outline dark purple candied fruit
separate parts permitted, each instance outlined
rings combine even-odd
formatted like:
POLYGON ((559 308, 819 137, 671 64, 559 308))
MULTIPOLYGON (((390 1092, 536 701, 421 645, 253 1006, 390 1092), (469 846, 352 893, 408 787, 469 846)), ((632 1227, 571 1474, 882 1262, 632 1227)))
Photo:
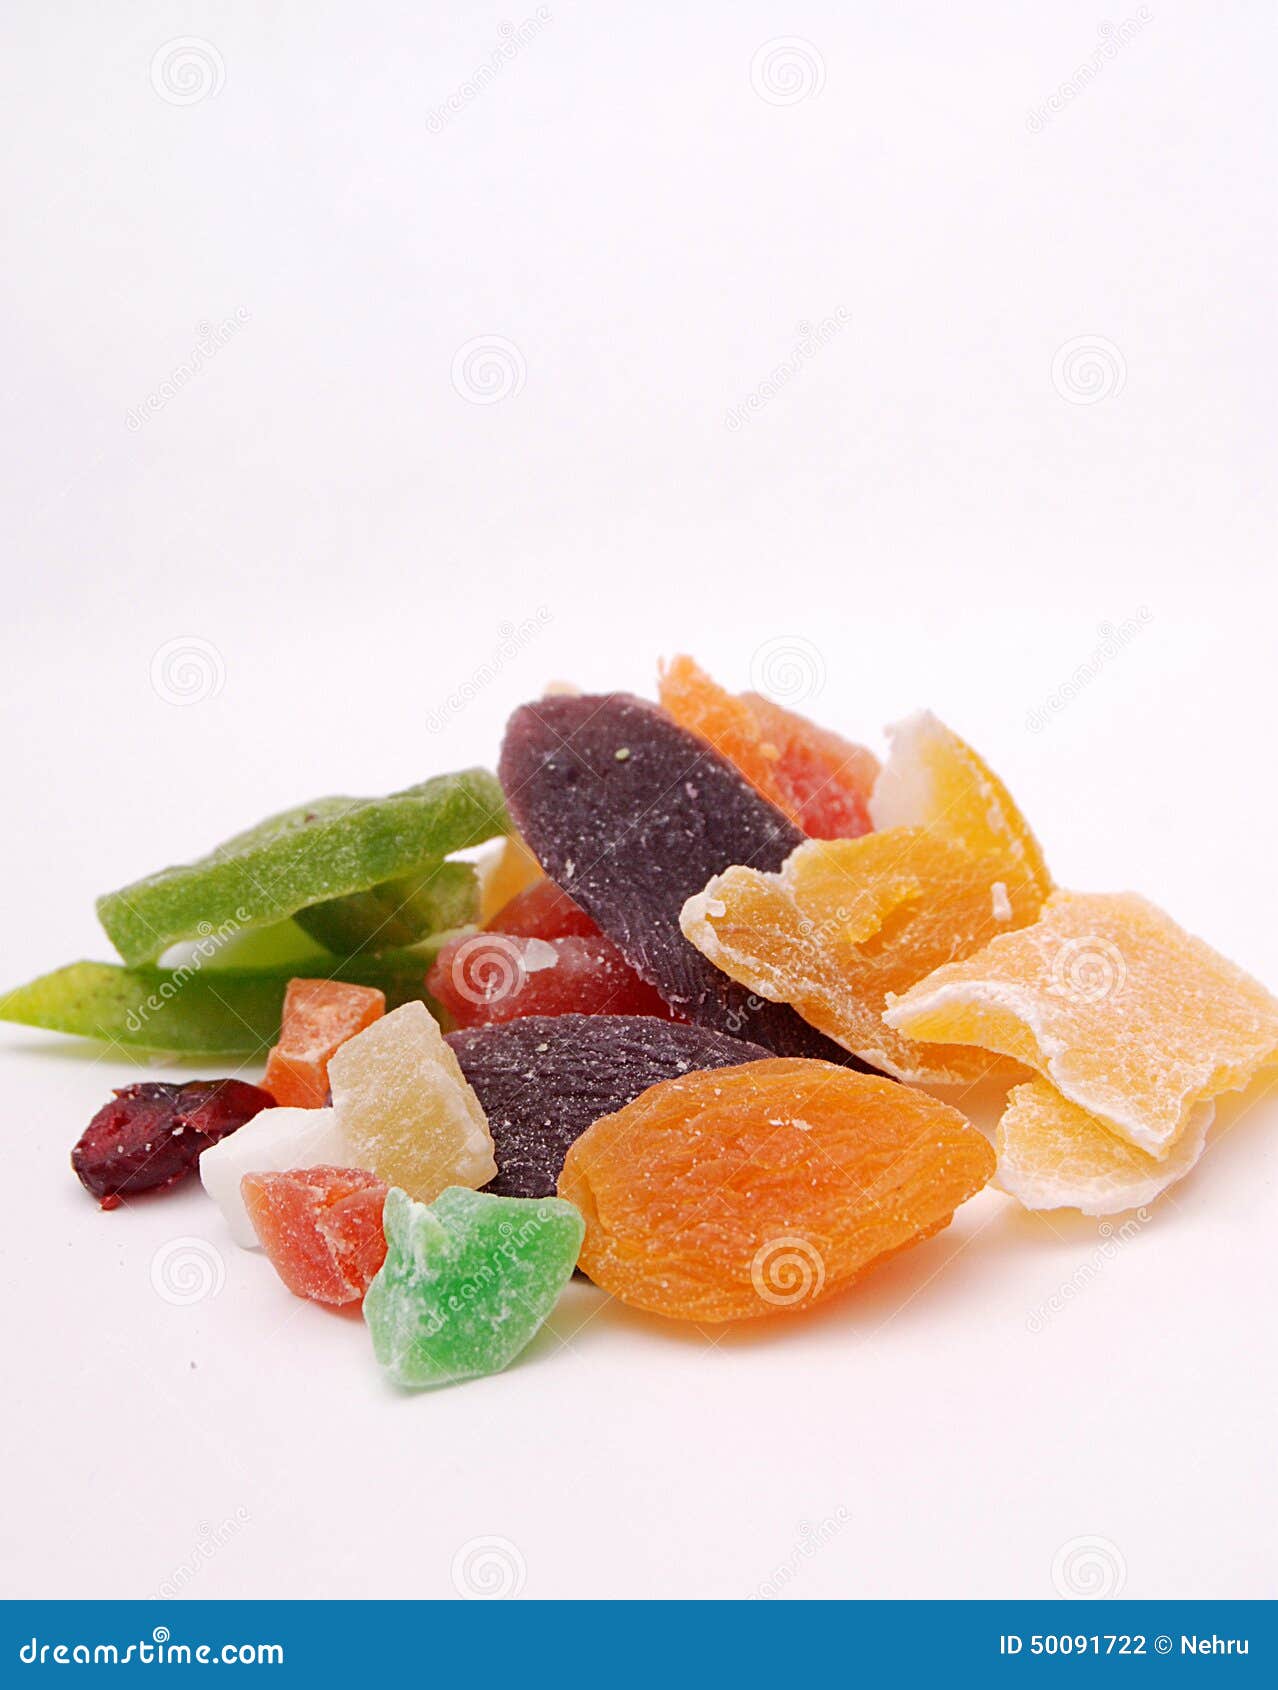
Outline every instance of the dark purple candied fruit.
POLYGON ((735 1066, 769 1057, 767 1049, 703 1027, 669 1022, 649 1016, 571 1014, 531 1017, 453 1032, 446 1037, 487 1115, 499 1173, 484 1189, 502 1195, 529 1198, 553 1196, 570 1145, 598 1119, 620 1109, 652 1085, 692 1071, 735 1066))
POLYGON ((678 921, 684 901, 733 864, 775 872, 806 836, 714 749, 643 699, 621 694, 546 698, 522 707, 509 720, 499 762, 499 775, 514 823, 549 876, 589 914, 634 970, 678 1015, 731 1036, 754 1041, 775 1055, 813 1057, 857 1068, 865 1066, 806 1022, 787 1004, 767 1002, 730 980, 683 937, 678 921))
POLYGON ((107 1209, 117 1207, 122 1197, 160 1190, 176 1184, 195 1170, 201 1153, 263 1110, 274 1105, 274 1098, 263 1089, 238 1080, 228 1079, 184 1084, 146 1082, 116 1090, 113 1100, 97 1112, 71 1153, 71 1166, 83 1185, 107 1209))

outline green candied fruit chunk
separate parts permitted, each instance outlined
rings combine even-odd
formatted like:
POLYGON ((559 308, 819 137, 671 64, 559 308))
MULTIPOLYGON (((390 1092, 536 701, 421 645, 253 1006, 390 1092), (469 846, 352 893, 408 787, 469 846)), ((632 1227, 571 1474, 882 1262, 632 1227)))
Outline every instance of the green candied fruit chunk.
POLYGON ((187 965, 166 969, 81 961, 64 967, 0 995, 0 1020, 60 1033, 93 1038, 129 1049, 183 1056, 262 1056, 278 1039, 286 990, 292 977, 326 977, 379 988, 385 993, 388 1010, 418 998, 434 1008, 423 981, 439 945, 430 943, 415 950, 401 950, 337 961, 331 958, 251 968, 187 965))
POLYGON ((100 898, 96 909, 109 938, 127 965, 154 962, 171 944, 212 932, 233 932, 283 920, 303 910, 411 877, 426 875, 447 856, 509 831, 510 826, 499 784, 487 770, 473 769, 435 778, 384 799, 325 798, 284 812, 229 840, 197 862, 165 869, 100 898))
POLYGON ((438 1386, 502 1370, 525 1348, 546 1319, 573 1272, 584 1236, 584 1220, 575 1206, 559 1198, 519 1199, 449 1187, 430 1205, 413 1201, 402 1189, 391 1188, 382 1215, 388 1250, 385 1262, 365 1293, 364 1312, 377 1360, 398 1384, 410 1387, 438 1386))
POLYGON ((480 898, 478 874, 470 863, 448 861, 430 864, 419 872, 337 899, 314 904, 295 912, 294 921, 309 937, 335 955, 349 955, 364 949, 377 950, 411 945, 430 935, 478 923, 480 898))

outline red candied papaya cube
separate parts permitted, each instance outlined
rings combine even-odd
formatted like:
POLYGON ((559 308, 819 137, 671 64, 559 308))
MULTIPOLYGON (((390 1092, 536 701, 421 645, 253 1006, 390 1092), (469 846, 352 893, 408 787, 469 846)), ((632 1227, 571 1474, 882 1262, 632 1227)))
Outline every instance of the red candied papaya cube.
POLYGON ((240 1183, 244 1202, 263 1249, 288 1289, 298 1296, 330 1304, 358 1302, 385 1259, 386 1245, 382 1225, 382 1211, 388 1186, 364 1170, 319 1166, 284 1172, 250 1173, 240 1183))
POLYGON ((511 936, 549 940, 570 936, 594 937, 599 931, 598 926, 571 897, 549 879, 542 879, 510 899, 485 925, 487 930, 511 936))

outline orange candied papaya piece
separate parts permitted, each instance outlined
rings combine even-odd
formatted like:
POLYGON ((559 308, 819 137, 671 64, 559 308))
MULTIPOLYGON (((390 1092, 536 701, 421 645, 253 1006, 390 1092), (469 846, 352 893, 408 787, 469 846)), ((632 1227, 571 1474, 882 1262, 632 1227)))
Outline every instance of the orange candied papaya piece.
POLYGON ((977 855, 999 858, 1004 862, 1003 881, 1010 886, 1024 885, 1036 890, 1040 903, 1054 888, 1041 848, 1029 824, 1001 779, 970 745, 927 710, 889 727, 890 754, 874 785, 868 809, 875 829, 921 826, 977 855))
POLYGON ((677 723, 708 741, 811 838, 859 837, 871 830, 868 802, 880 766, 873 754, 756 693, 731 694, 717 684, 688 656, 676 656, 661 670, 658 696, 664 709, 677 723))
POLYGON ((868 1267, 944 1228, 958 1206, 988 1183, 995 1157, 986 1139, 957 1110, 914 1088, 814 1059, 774 1058, 671 1079, 654 1085, 622 1109, 595 1122, 569 1149, 557 1190, 586 1217, 580 1266, 596 1284, 634 1307, 674 1318, 717 1323, 797 1309, 844 1288, 868 1267))
POLYGON ((1248 1085, 1259 1069, 1278 1063, 1278 1000, 1264 986, 1135 893, 1089 894, 1058 891, 1047 900, 1034 924, 994 938, 981 950, 937 968, 887 1005, 885 1021, 914 1040, 970 1045, 1008 1056, 1043 1075, 1059 1095, 1159 1162, 1172 1155, 1200 1104, 1248 1085))
POLYGON ((269 1055, 263 1084, 280 1106, 323 1107, 328 1094, 328 1061, 343 1043, 376 1021, 385 1012, 385 996, 381 990, 332 980, 291 979, 286 992, 279 1039, 269 1055))
POLYGON ((891 993, 902 993, 943 963, 976 951, 997 935, 1035 920, 1042 900, 1030 882, 1001 879, 1009 872, 1002 859, 976 854, 924 827, 897 827, 851 840, 809 840, 797 847, 774 875, 741 865, 728 868, 683 906, 680 925, 686 938, 712 963, 749 991, 767 1000, 787 1002, 808 1022, 866 1062, 905 1081, 954 1084, 976 1080, 994 1068, 997 1059, 959 1044, 929 1045, 902 1035, 882 1020, 891 993))

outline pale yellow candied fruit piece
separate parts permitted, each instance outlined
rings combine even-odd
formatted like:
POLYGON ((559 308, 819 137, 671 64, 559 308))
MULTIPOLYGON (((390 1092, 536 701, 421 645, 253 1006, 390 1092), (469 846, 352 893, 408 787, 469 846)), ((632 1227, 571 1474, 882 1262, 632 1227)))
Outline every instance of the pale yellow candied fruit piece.
POLYGON ((914 1039, 975 1046, 1002 1053, 1039 1071, 1066 1097, 1134 1145, 1163 1160, 1185 1129, 1196 1104, 1247 1084, 1259 1068, 1278 1060, 1278 1000, 1254 979, 1137 894, 1081 894, 1060 891, 1048 898, 1036 923, 992 940, 983 950, 943 966, 888 1003, 884 1018, 891 1027, 914 1039))
POLYGON ((480 925, 484 926, 514 897, 544 877, 540 865, 520 836, 511 833, 502 839, 496 851, 481 859, 476 865, 480 881, 480 925))
POLYGON ((685 936, 716 966, 760 997, 791 1004, 807 1021, 873 1066, 906 1081, 972 1082, 1007 1064, 957 1045, 946 1050, 917 1043, 886 1027, 882 1015, 888 992, 903 990, 943 962, 978 949, 995 934, 1033 920, 1041 903, 1036 888, 1023 881, 1005 882, 1002 861, 980 857, 924 828, 899 828, 851 839, 809 840, 795 850, 776 874, 733 866, 684 904, 680 922, 685 936))
POLYGON ((1214 1102, 1198 1103, 1191 1112, 1187 1124, 1162 1161, 1126 1142, 1102 1122, 1062 1096, 1049 1082, 1038 1077, 1013 1089, 995 1137, 997 1164, 994 1184, 1032 1210, 1072 1208, 1097 1217, 1147 1205, 1192 1169, 1202 1154, 1215 1111, 1214 1102))
POLYGON ((449 1186, 482 1187, 497 1174, 493 1143, 482 1106, 430 1012, 419 1002, 408 1002, 343 1044, 328 1065, 335 1117, 361 1166, 420 1202, 430 1202, 449 1186))
POLYGON ((1053 886, 1037 838, 1001 780, 972 747, 926 710, 888 728, 890 754, 878 776, 868 806, 876 830, 907 826, 926 826, 976 854, 1003 857, 1013 880, 1029 881, 1045 897, 1053 886))

